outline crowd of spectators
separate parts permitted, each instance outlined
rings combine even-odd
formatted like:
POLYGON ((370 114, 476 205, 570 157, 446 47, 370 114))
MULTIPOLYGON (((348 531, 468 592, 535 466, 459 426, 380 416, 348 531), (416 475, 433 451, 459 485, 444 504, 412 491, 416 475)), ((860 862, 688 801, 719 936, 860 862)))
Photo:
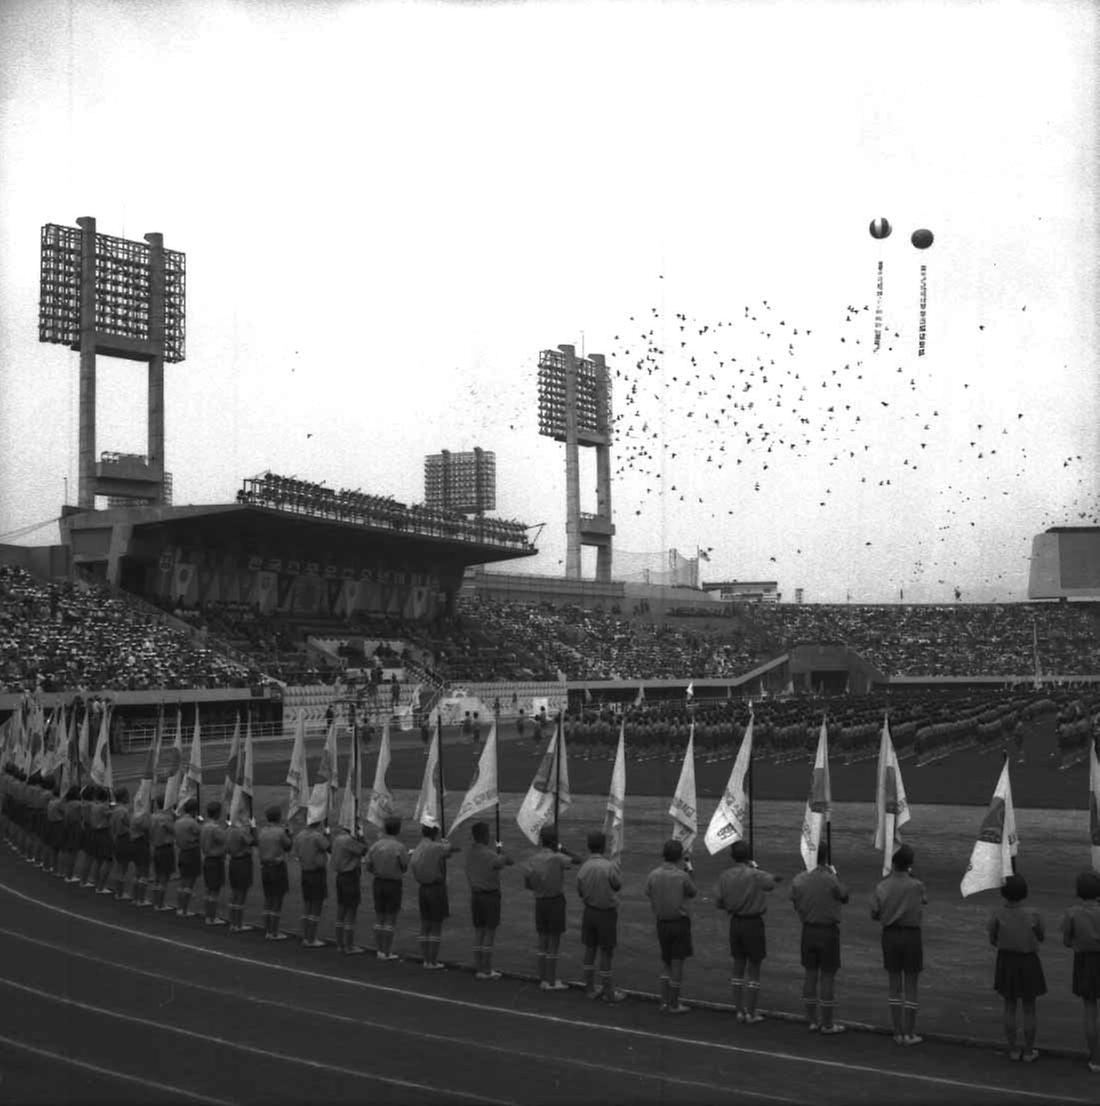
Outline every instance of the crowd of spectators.
POLYGON ((188 632, 171 626, 112 595, 108 589, 76 581, 42 582, 17 566, 0 564, 0 692, 81 689, 139 690, 149 688, 245 687, 259 680, 259 674, 213 650, 196 644, 188 632))

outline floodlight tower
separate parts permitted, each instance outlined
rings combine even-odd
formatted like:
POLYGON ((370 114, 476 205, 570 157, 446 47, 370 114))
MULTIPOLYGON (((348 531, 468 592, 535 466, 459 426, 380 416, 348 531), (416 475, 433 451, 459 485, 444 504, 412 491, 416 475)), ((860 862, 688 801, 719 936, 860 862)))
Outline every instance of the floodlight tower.
POLYGON ((96 233, 95 218, 82 217, 75 228, 49 224, 41 228, 40 341, 65 344, 80 352, 78 472, 78 507, 93 509, 96 494, 161 503, 165 500, 164 363, 184 360, 185 254, 165 249, 161 233, 148 233, 143 243, 96 233), (101 355, 148 363, 147 455, 107 454, 96 460, 96 358, 101 355))
POLYGON ((581 579, 581 545, 588 545, 597 548, 596 580, 605 582, 611 579, 613 523, 611 509, 611 480, 610 457, 611 425, 610 383, 604 357, 598 354, 577 359, 573 345, 559 345, 557 349, 542 351, 539 361, 539 433, 566 444, 566 577, 581 579), (582 514, 580 507, 579 450, 582 445, 596 450, 596 514, 582 514))

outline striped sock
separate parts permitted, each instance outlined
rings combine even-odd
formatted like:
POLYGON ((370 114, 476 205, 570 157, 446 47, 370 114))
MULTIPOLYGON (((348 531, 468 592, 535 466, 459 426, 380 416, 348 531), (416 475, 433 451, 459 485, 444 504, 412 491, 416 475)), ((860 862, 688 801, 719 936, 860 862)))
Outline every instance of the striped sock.
POLYGON ((680 997, 681 983, 669 980, 669 1004, 670 1008, 677 1008, 680 1004, 680 997))
POLYGON ((661 1006, 666 1008, 669 1004, 670 994, 670 980, 668 976, 662 975, 659 980, 660 986, 661 1006))
POLYGON ((744 1012, 744 997, 743 992, 744 982, 743 978, 731 977, 730 982, 732 993, 733 1003, 738 1013, 744 1012))
POLYGON ((903 1004, 901 999, 896 997, 890 997, 888 1001, 889 1010, 893 1031, 895 1036, 902 1036, 904 1031, 903 1022, 903 1004))

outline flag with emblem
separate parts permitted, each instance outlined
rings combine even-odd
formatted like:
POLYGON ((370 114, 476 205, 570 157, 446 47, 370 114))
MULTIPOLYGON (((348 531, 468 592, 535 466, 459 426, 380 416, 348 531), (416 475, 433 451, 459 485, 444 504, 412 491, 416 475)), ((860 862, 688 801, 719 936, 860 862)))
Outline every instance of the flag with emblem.
POLYGON ((300 813, 307 811, 309 806, 310 791, 305 750, 305 732, 304 711, 299 709, 296 721, 295 737, 286 780, 289 790, 288 823, 300 813))
POLYGON ((965 897, 983 890, 1000 888, 1005 878, 1013 873, 1012 860, 1016 855, 1018 843, 1011 789, 1008 758, 1006 756, 992 801, 981 825, 968 866, 960 885, 961 895, 965 897))
POLYGON ((335 720, 328 726, 325 743, 317 771, 316 781, 311 788, 308 805, 307 819, 310 824, 323 821, 327 824, 334 811, 334 794, 339 789, 336 725, 335 720))
POLYGON ((424 770, 421 787, 414 814, 414 822, 421 826, 442 828, 442 808, 443 796, 440 765, 440 741, 441 731, 437 728, 430 743, 424 770))
POLYGON ((746 786, 746 780, 752 757, 754 717, 750 710, 749 720, 723 794, 707 828, 704 841, 709 853, 713 855, 737 841, 744 839, 750 799, 746 786))
POLYGON ((156 767, 159 760, 163 729, 163 705, 159 710, 154 735, 149 747, 142 772, 142 776, 133 803, 133 814, 135 818, 144 815, 150 815, 152 811, 152 796, 156 767))
MULTIPOLYGON (((178 706, 174 741, 171 747, 167 750, 165 759, 166 777, 163 810, 174 810, 178 799, 184 776, 182 736, 182 707, 178 706)), ((196 704, 196 713, 198 708, 196 704)))
POLYGON ((695 725, 693 720, 690 727, 689 738, 676 789, 668 812, 673 821, 672 837, 681 842, 685 853, 690 854, 698 830, 697 807, 694 761, 694 733, 695 725))
POLYGON ((90 770, 91 779, 96 784, 113 792, 114 788, 109 735, 109 709, 105 706, 102 712, 98 738, 90 770))
POLYGON ((499 799, 497 759, 497 728, 495 720, 491 725, 488 736, 479 758, 474 777, 450 828, 450 833, 452 837, 458 825, 476 815, 495 809, 499 799))
POLYGON ((516 815, 517 824, 526 837, 534 844, 538 844, 540 831, 546 825, 554 821, 556 808, 559 812, 571 804, 571 798, 566 747, 564 742, 563 723, 559 715, 559 722, 543 756, 533 781, 516 815))
POLYGON ((190 750, 190 758, 181 783, 176 805, 177 813, 181 812, 186 803, 193 798, 198 799, 202 782, 201 731, 199 713, 196 704, 196 709, 192 740, 190 750))
POLYGON ((800 845, 802 857, 807 871, 817 866, 817 852, 831 814, 831 792, 828 759, 828 737, 827 720, 823 715, 814 763, 810 789, 805 809, 800 845))
POLYGON ((625 786, 625 718, 621 721, 619 740, 611 780, 605 815, 604 830, 607 840, 608 854, 611 859, 619 859, 624 846, 625 786))
POLYGON ((227 760, 222 796, 222 804, 223 812, 228 812, 234 795, 238 779, 239 770, 242 766, 241 747, 241 729, 239 711, 235 715, 235 723, 227 760))
POLYGON ((899 831, 901 826, 910 820, 910 814, 899 764, 889 730, 888 717, 884 717, 877 771, 876 796, 876 825, 873 841, 873 846, 883 852, 883 875, 888 875, 892 868, 892 856, 900 841, 899 831))
POLYGON ((375 775, 365 819, 379 829, 383 828, 385 818, 394 813, 394 800, 387 783, 387 775, 391 757, 390 742, 390 729, 388 719, 383 724, 375 775))
POLYGON ((243 745, 236 774, 232 796, 229 807, 228 821, 230 825, 249 826, 253 818, 253 782, 254 770, 251 715, 249 711, 243 745))

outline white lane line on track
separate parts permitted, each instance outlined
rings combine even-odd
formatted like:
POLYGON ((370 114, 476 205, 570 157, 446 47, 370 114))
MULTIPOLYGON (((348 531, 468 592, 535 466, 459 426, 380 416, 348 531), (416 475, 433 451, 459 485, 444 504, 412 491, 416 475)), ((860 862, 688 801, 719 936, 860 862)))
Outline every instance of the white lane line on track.
MULTIPOLYGON (((0 928, 0 934, 74 958, 117 969, 136 975, 198 991, 274 1008, 286 1013, 286 1003, 260 997, 249 992, 224 989, 140 968, 100 956, 75 951, 69 947, 0 928)), ((321 1017, 332 1021, 421 1039, 430 1043, 444 1042, 466 1046, 478 1051, 498 1053, 515 1058, 545 1062, 549 1054, 531 1052, 516 1048, 494 1045, 481 1039, 460 1037, 399 1027, 390 1023, 343 1015, 295 1003, 293 1010, 297 1014, 321 1017)), ((733 1088, 725 1085, 585 1061, 557 1053, 552 1057, 555 1064, 707 1091, 721 1095, 732 1095, 788 1103, 805 1101, 786 1096, 733 1088)))
POLYGON ((404 998, 457 1007, 483 1014, 487 1013, 637 1038, 661 1044, 713 1049, 737 1055, 767 1058, 843 1072, 860 1072, 880 1077, 968 1090, 1020 1099, 1033 1099, 1046 1103, 1054 1101, 1081 1103, 1094 1106, 1094 1099, 1071 1096, 1054 1097, 1050 1091, 1032 1092, 1013 1087, 972 1082, 872 1066, 709 1041, 701 1041, 633 1028, 504 1007, 408 990, 352 978, 298 968, 212 949, 108 922, 57 906, 0 883, 0 890, 26 902, 87 924, 219 959, 306 978, 404 998))
MULTIPOLYGON (((272 1051, 158 1022, 154 1027, 162 1031, 258 1056, 263 1058, 324 1071, 339 1075, 436 1095, 444 1094, 494 1106, 519 1106, 509 1100, 504 1100, 372 1073, 272 1051)), ((150 1028, 152 1024, 148 1018, 141 1018, 62 996, 0 977, 0 987, 8 987, 56 1003, 150 1028)))
POLYGON ((111 1078, 118 1081, 134 1083, 146 1088, 168 1093, 180 1098, 187 1099, 215 1106, 236 1106, 232 1101, 210 1097, 179 1087, 172 1086, 137 1076, 119 1072, 76 1059, 68 1055, 41 1048, 0 1034, 0 1044, 24 1051, 52 1061, 56 1061, 111 1078))

